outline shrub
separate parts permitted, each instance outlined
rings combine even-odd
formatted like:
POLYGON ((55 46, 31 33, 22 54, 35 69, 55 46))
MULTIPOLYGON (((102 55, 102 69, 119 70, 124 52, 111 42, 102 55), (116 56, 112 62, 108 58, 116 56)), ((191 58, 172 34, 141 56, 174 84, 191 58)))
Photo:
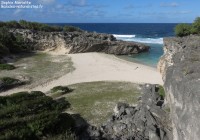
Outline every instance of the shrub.
POLYGON ((9 29, 5 27, 1 27, 3 28, 0 28, 0 53, 1 51, 2 55, 5 55, 9 53, 9 52, 13 53, 17 53, 28 50, 29 48, 24 41, 24 40, 21 34, 18 34, 14 35, 13 33, 9 32, 9 29))
POLYGON ((68 87, 62 86, 57 86, 51 89, 52 94, 53 93, 58 92, 66 93, 71 91, 70 90, 68 87))
POLYGON ((11 28, 21 28, 21 26, 17 21, 14 20, 6 22, 6 26, 10 27, 11 28))
POLYGON ((7 90, 16 86, 23 84, 24 83, 20 81, 20 80, 8 77, 2 77, 4 78, 0 78, 0 91, 7 90))
POLYGON ((0 55, 3 55, 1 56, 9 54, 9 50, 6 46, 1 43, 0 44, 0 55))
POLYGON ((191 33, 194 34, 200 34, 200 17, 197 17, 192 25, 191 33))
POLYGON ((185 24, 186 23, 178 24, 175 28, 175 32, 176 36, 182 37, 185 36, 192 34, 200 34, 200 17, 197 17, 192 24, 193 25, 185 24))
POLYGON ((15 66, 8 64, 0 64, 0 70, 11 70, 15 69, 15 66))
POLYGON ((163 87, 161 86, 159 86, 159 90, 158 91, 159 95, 163 98, 165 97, 165 92, 163 87))
POLYGON ((19 80, 12 78, 8 77, 4 77, 0 79, 3 83, 3 84, 8 85, 10 85, 14 83, 19 81, 19 80))
POLYGON ((76 31, 80 32, 83 31, 79 28, 71 26, 64 26, 63 29, 63 31, 68 32, 72 32, 76 31))
POLYGON ((51 96, 51 97, 55 98, 63 95, 68 93, 72 91, 72 90, 65 86, 57 86, 55 87, 50 90, 51 96))
POLYGON ((0 139, 41 139, 60 135, 61 136, 70 130, 73 130, 74 126, 74 120, 70 115, 66 113, 62 113, 68 106, 68 102, 65 100, 60 101, 54 100, 50 97, 47 96, 43 93, 39 91, 35 91, 30 93, 26 92, 15 93, 9 96, 0 96, 0 131, 1 131, 0 135, 0 139))
POLYGON ((175 28, 175 32, 176 36, 177 36, 181 37, 186 36, 191 34, 191 25, 182 23, 183 24, 178 24, 175 28))

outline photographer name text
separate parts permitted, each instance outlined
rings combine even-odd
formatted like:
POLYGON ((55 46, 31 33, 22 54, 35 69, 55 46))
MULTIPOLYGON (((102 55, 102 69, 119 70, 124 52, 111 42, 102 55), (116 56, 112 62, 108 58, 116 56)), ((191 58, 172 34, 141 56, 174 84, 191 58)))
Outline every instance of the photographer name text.
POLYGON ((15 0, 17 1, 1 1, 0 5, 1 3, 1 8, 8 9, 34 9, 32 8, 36 9, 40 9, 44 7, 43 6, 42 4, 32 4, 32 2, 30 1, 19 1, 15 0))

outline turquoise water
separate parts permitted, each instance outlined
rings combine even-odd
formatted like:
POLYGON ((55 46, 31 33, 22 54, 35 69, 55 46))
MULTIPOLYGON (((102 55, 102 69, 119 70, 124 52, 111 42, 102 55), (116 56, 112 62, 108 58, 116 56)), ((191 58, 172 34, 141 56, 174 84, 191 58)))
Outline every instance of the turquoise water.
POLYGON ((174 23, 69 23, 61 23, 55 25, 62 25, 60 26, 68 25, 72 25, 91 32, 106 33, 113 34, 117 39, 127 41, 132 41, 144 43, 150 46, 151 50, 148 52, 134 55, 130 56, 119 56, 119 57, 127 60, 136 62, 140 63, 154 67, 156 67, 160 57, 163 55, 163 38, 165 37, 174 36, 174 27, 178 24, 174 23))
POLYGON ((151 48, 149 52, 148 52, 137 54, 126 56, 128 55, 118 56, 118 57, 126 60, 131 61, 138 63, 139 63, 153 67, 157 67, 157 62, 158 64, 159 59, 163 53, 163 44, 146 44, 149 45, 151 48))

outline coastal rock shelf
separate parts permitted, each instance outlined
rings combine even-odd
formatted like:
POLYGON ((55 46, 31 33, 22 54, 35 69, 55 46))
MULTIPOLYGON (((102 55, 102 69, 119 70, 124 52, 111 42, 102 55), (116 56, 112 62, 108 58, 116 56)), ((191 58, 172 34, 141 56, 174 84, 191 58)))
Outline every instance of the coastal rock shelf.
MULTIPOLYGON (((115 109, 115 113, 112 116, 108 121, 108 122, 98 128, 94 127, 89 127, 88 130, 88 134, 91 139, 102 140, 100 139, 117 140, 122 140, 120 139, 127 140, 172 140, 172 136, 171 121, 169 116, 169 112, 165 109, 164 108, 164 101, 163 96, 159 96, 159 89, 158 85, 151 85, 148 84, 141 86, 142 90, 142 97, 139 98, 139 104, 136 106, 129 106, 128 104, 122 103, 118 103, 118 104, 115 109)), ((83 139, 87 139, 85 135, 80 137, 83 139)))
POLYGON ((200 36, 191 35, 183 38, 178 37, 166 38, 164 40, 164 55, 162 56, 158 65, 158 68, 162 74, 164 82, 164 86, 166 94, 166 100, 170 106, 172 123, 173 123, 173 134, 174 140, 199 140, 200 136, 200 120, 199 122, 200 114, 200 108, 199 110, 200 104, 200 36))
POLYGON ((96 52, 104 52, 110 54, 122 55, 129 54, 134 54, 147 51, 151 48, 148 46, 144 45, 140 43, 133 42, 129 42, 118 40, 112 35, 99 33, 93 33, 84 31, 82 32, 48 32, 34 31, 22 29, 17 29, 12 31, 15 34, 21 34, 23 37, 25 42, 30 46, 31 50, 44 50, 59 51, 57 52, 62 51, 62 53, 75 53, 96 52))

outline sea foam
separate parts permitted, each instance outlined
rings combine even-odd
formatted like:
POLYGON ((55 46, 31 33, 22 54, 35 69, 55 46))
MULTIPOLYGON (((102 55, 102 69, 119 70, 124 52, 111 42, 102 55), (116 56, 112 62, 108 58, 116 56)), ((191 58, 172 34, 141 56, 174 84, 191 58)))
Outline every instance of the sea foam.
POLYGON ((119 38, 133 38, 137 35, 123 35, 113 34, 114 37, 119 38))
POLYGON ((143 43, 158 44, 163 44, 163 38, 146 38, 136 37, 136 35, 121 35, 113 34, 113 36, 120 40, 129 41, 139 42, 143 43))

